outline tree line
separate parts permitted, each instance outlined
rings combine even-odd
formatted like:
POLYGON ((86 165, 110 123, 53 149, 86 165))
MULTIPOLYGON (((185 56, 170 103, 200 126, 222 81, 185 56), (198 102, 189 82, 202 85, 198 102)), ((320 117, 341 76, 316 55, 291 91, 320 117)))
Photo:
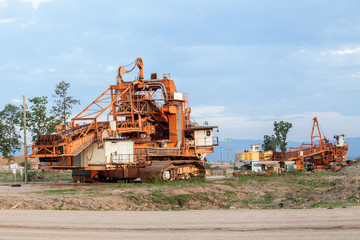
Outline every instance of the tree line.
MULTIPOLYGON (((52 96, 54 99, 54 104, 50 107, 47 105, 49 104, 47 96, 36 97, 27 99, 29 104, 25 104, 26 120, 26 127, 32 137, 33 142, 37 141, 39 135, 50 134, 56 132, 56 126, 62 124, 68 125, 67 124, 72 112, 71 112, 74 105, 80 104, 80 101, 71 96, 68 95, 68 91, 70 87, 70 83, 62 81, 55 86, 55 90, 52 96)), ((0 153, 4 158, 8 159, 9 163, 13 160, 13 156, 20 148, 22 143, 20 133, 23 129, 24 122, 23 121, 23 106, 18 106, 14 104, 7 104, 0 112, 0 153)))

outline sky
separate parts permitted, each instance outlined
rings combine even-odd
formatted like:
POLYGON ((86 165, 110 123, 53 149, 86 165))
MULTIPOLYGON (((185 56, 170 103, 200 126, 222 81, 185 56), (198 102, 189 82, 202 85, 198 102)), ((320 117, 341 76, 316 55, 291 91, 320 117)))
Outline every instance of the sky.
MULTIPOLYGON (((55 85, 62 80, 71 83, 70 94, 81 101, 81 105, 74 108, 73 113, 78 113, 115 82, 117 66, 132 63, 137 56, 143 58, 145 79, 150 77, 150 73, 157 72, 159 76, 169 72, 179 92, 189 93, 189 104, 192 109, 192 117, 201 124, 206 120, 211 125, 219 125, 219 136, 221 140, 228 137, 235 139, 262 139, 265 134, 272 135, 273 121, 287 121, 294 124, 287 138, 292 141, 310 141, 313 116, 317 116, 321 127, 327 137, 331 138, 334 133, 342 133, 349 137, 360 137, 360 14, 360 2, 355 0, 303 0, 299 1, 277 0, 232 0, 134 1, 108 0, 99 1, 71 0, 0 0, 0 108, 9 103, 21 104, 23 94, 27 97, 47 96, 52 104, 55 85)), ((137 72, 126 75, 124 80, 133 80, 137 72)))

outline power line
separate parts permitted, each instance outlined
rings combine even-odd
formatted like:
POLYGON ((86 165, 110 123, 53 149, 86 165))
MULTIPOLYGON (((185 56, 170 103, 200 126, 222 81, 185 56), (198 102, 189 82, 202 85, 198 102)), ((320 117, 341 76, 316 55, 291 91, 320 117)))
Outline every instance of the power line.
POLYGON ((220 149, 220 156, 221 164, 223 162, 222 155, 222 148, 224 147, 219 147, 220 149))
POLYGON ((230 156, 229 152, 231 149, 229 147, 230 140, 232 140, 232 138, 228 138, 230 137, 224 139, 228 141, 228 149, 227 147, 228 153, 228 163, 230 163, 230 156))

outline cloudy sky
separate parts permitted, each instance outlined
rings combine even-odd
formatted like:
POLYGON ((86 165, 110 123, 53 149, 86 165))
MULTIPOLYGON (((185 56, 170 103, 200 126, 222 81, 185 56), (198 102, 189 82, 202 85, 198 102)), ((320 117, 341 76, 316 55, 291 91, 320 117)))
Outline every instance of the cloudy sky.
MULTIPOLYGON (((71 83, 71 94, 83 104, 75 109, 74 113, 79 112, 115 81, 116 67, 132 62, 136 57, 143 57, 145 78, 153 72, 171 74, 177 85, 178 91, 188 93, 193 118, 201 122, 207 120, 212 125, 219 125, 221 139, 228 136, 237 139, 262 139, 264 134, 271 134, 273 122, 281 120, 292 122, 293 126, 288 139, 295 141, 308 141, 314 116, 318 116, 322 129, 328 137, 335 133, 344 133, 349 137, 360 137, 360 26, 360 1, 304 0, 299 1, 277 0, 237 0, 147 1, 143 0, 133 1, 109 0, 98 1, 72 0, 0 0, 0 95, 0 108, 9 103, 18 103, 24 93, 28 98, 43 95, 51 97, 56 83, 63 80, 71 83)), ((129 81, 135 78, 135 73, 126 76, 129 81)))

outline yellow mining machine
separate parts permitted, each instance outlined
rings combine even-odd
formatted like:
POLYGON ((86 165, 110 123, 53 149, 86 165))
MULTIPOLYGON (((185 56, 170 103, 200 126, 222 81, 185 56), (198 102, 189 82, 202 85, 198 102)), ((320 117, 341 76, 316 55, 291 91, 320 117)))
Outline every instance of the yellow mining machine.
POLYGON ((42 169, 73 169, 73 181, 132 180, 140 177, 142 181, 157 178, 164 180, 183 179, 205 175, 206 154, 214 152, 214 148, 218 143, 218 138, 213 136, 216 126, 201 126, 190 118, 191 109, 188 105, 187 94, 178 92, 169 74, 164 74, 160 80, 154 72, 149 80, 144 80, 143 73, 143 60, 137 57, 131 70, 126 70, 124 66, 120 66, 117 71, 116 84, 112 85, 74 118, 68 126, 62 125, 57 126, 57 133, 49 135, 40 135, 37 141, 33 143, 31 157, 39 158, 42 169), (138 77, 133 81, 124 81, 123 75, 137 68, 140 72, 138 77))

